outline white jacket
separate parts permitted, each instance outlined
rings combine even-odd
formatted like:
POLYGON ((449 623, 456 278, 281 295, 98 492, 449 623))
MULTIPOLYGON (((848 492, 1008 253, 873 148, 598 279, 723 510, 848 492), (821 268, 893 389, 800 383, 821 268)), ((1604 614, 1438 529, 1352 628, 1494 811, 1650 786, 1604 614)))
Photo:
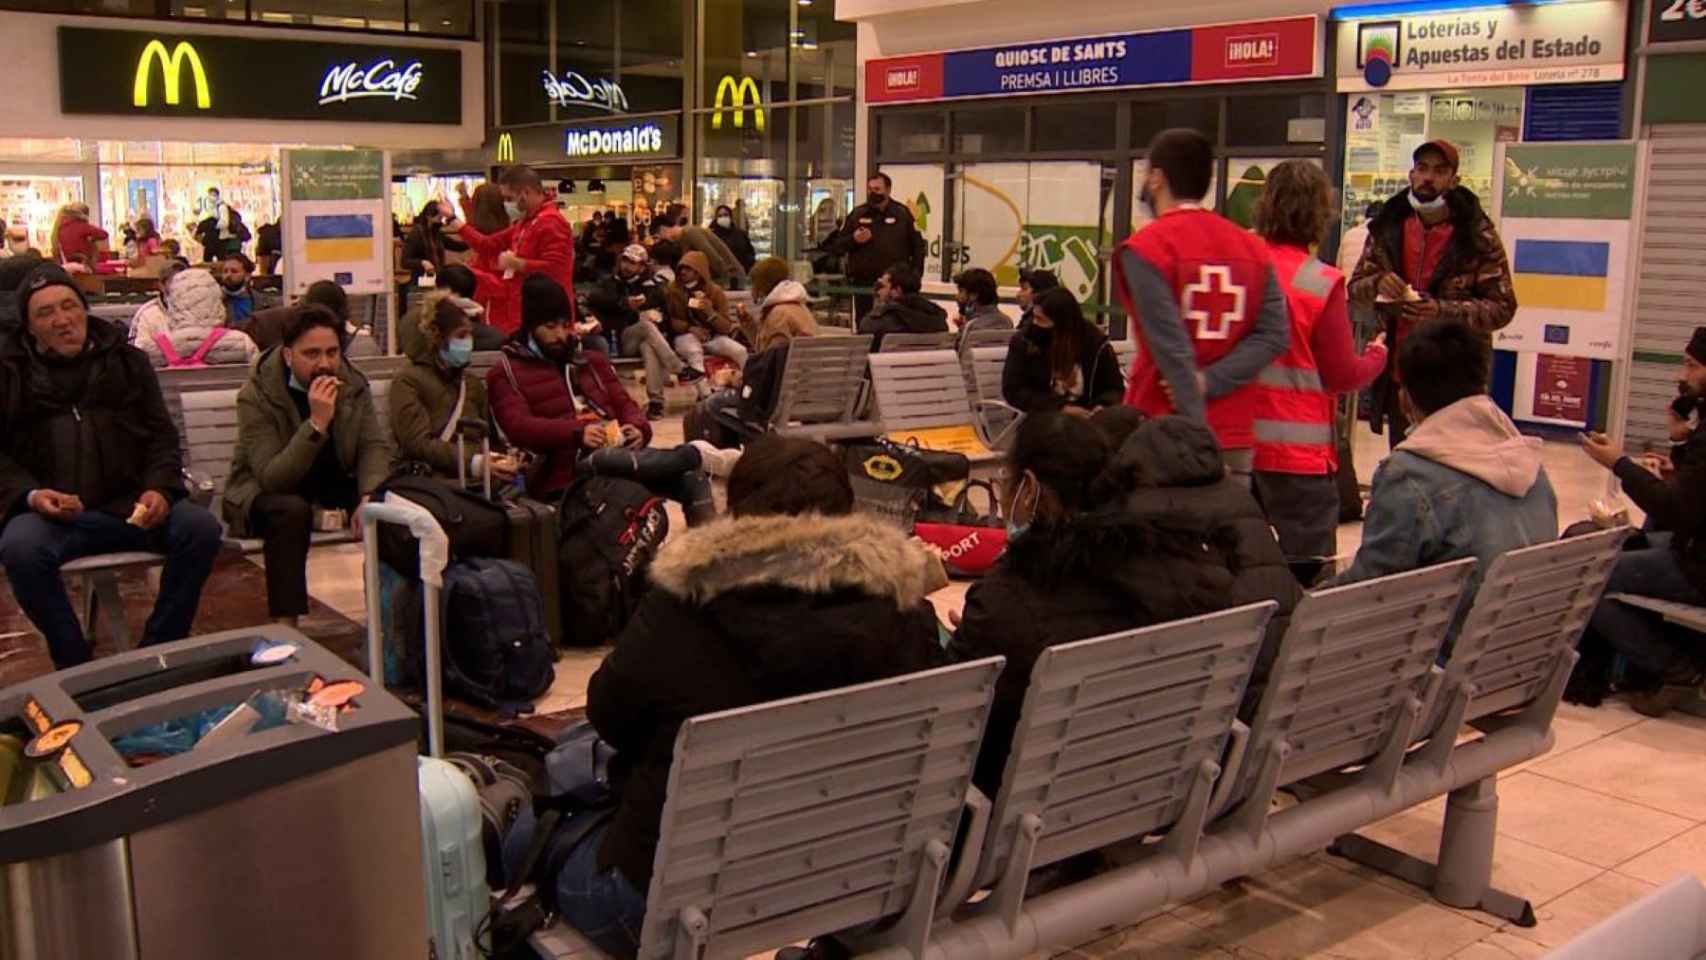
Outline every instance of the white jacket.
MULTIPOLYGON (((142 306, 132 320, 132 342, 147 354, 154 368, 164 368, 169 364, 157 341, 157 335, 165 334, 179 358, 187 359, 202 345, 214 329, 225 325, 226 315, 221 287, 208 270, 190 269, 172 275, 161 297, 142 306)), ((227 328, 219 342, 204 359, 210 365, 253 364, 261 353, 248 334, 227 328)))

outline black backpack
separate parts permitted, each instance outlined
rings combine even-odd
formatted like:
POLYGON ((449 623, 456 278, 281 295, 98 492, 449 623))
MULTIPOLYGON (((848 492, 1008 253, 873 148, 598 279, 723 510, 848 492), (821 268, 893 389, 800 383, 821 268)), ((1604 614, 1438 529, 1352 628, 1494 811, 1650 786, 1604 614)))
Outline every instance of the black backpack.
MULTIPOLYGON (((373 495, 377 501, 386 493, 396 493, 431 512, 448 537, 451 559, 507 556, 510 521, 504 506, 458 488, 449 481, 404 473, 389 478, 373 495)), ((378 550, 381 561, 411 581, 419 578, 419 546, 413 534, 400 524, 381 524, 378 533, 378 550)))
POLYGON ((612 641, 623 629, 645 593, 649 567, 670 531, 664 500, 634 481, 605 477, 583 477, 566 491, 558 512, 560 536, 559 558, 565 642, 588 648, 612 641))
POLYGON ((467 702, 487 709, 510 710, 543 694, 554 680, 554 652, 545 623, 543 603, 535 576, 526 566, 510 560, 472 558, 453 562, 445 569, 442 599, 445 660, 444 668, 447 690, 467 702))

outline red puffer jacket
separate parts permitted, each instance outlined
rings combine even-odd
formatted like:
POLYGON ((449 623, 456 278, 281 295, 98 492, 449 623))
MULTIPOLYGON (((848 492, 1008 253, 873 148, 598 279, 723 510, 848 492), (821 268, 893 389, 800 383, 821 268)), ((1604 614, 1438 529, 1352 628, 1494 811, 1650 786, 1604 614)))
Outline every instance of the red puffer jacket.
POLYGON ((587 425, 613 419, 638 430, 647 446, 651 442, 652 430, 642 411, 622 385, 611 363, 603 353, 577 350, 566 369, 531 352, 527 346, 513 340, 505 344, 502 358, 486 375, 492 412, 500 429, 512 444, 547 458, 543 482, 528 491, 531 497, 543 499, 564 492, 574 479, 576 462, 585 449, 582 434, 587 425))

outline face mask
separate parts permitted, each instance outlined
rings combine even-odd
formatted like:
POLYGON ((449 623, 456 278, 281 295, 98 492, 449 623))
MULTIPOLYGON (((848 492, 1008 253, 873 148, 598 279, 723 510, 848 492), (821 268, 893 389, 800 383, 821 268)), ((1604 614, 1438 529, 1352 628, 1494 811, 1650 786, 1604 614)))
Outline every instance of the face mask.
POLYGON ((1054 332, 1053 328, 1046 328, 1038 326, 1033 322, 1028 328, 1027 333, 1028 338, 1033 342, 1039 344, 1046 344, 1052 341, 1054 332))
POLYGON ((715 221, 718 226, 727 229, 732 228, 732 218, 727 216, 718 216, 715 221))
POLYGON ((884 205, 887 199, 886 195, 878 193, 868 194, 867 201, 868 205, 880 207, 884 205))
POLYGON ((1025 534, 1031 528, 1037 506, 1040 501, 1040 488, 1028 476, 1021 479, 1019 487, 1014 496, 1012 514, 1017 514, 1017 508, 1022 499, 1026 483, 1031 483, 1033 487, 1033 494, 1030 500, 1030 519, 1023 523, 1017 523, 1010 516, 1006 524, 1006 531, 1009 544, 1025 534))
POLYGON ((472 355, 474 349, 472 336, 449 340, 440 351, 440 356, 448 366, 454 369, 459 369, 468 366, 471 361, 472 355))
POLYGON ((960 316, 964 317, 972 315, 972 305, 968 302, 962 302, 958 304, 960 316))
POLYGON ((1436 213, 1446 208, 1446 199, 1443 193, 1429 201, 1420 201, 1413 189, 1408 194, 1410 204, 1417 212, 1426 213, 1436 213))
POLYGON ((523 212, 518 202, 511 200, 505 200, 504 205, 505 211, 510 220, 514 221, 522 218, 523 212))

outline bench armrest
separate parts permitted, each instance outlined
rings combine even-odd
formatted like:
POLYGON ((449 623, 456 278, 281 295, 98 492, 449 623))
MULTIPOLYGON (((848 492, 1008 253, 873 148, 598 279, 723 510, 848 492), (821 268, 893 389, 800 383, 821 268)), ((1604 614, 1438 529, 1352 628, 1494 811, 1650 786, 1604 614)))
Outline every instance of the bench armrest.
POLYGON ((945 883, 945 888, 938 902, 938 916, 947 916, 968 900, 971 895, 982 857, 992 811, 992 801, 975 786, 969 788, 962 815, 968 818, 961 842, 954 851, 954 859, 945 883))
POLYGON ((1242 776, 1242 770, 1247 757, 1251 728, 1241 721, 1235 719, 1232 724, 1227 758, 1211 799, 1208 816, 1211 821, 1221 815, 1232 801, 1231 793, 1242 776))

